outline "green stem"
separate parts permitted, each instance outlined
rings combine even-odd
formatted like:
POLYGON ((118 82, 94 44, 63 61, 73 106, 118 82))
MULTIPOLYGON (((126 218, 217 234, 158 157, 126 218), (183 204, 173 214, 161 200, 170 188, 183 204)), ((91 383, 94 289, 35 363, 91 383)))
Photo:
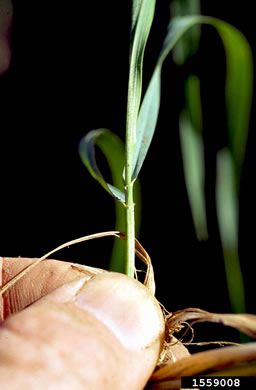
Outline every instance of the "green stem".
POLYGON ((135 78, 134 75, 134 69, 135 69, 133 60, 131 57, 128 87, 127 112, 126 129, 126 142, 125 149, 126 147, 125 176, 125 186, 126 208, 126 265, 125 267, 127 275, 134 277, 135 263, 135 220, 134 213, 133 190, 134 181, 132 179, 134 149, 136 140, 136 125, 138 110, 138 101, 134 92, 136 89, 133 84, 135 78))
POLYGON ((135 223, 134 214, 133 191, 133 183, 130 183, 130 184, 126 186, 126 274, 134 278, 135 260, 135 223))
POLYGON ((136 128, 139 109, 141 99, 142 79, 142 67, 144 51, 153 18, 155 5, 155 0, 133 0, 132 15, 132 35, 130 51, 130 60, 127 107, 126 137, 125 185, 126 220, 126 272, 129 276, 134 277, 135 265, 135 220, 134 213, 133 190, 133 185, 135 180, 133 177, 134 150, 136 141, 136 128))

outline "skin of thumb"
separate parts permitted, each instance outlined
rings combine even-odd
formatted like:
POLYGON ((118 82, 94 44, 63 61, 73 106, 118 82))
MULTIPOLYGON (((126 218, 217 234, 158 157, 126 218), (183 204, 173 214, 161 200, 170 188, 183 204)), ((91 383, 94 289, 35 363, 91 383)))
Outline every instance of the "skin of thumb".
POLYGON ((25 389, 74 390, 86 389, 101 390, 125 389, 138 390, 143 389, 153 371, 163 344, 165 327, 162 312, 156 300, 142 284, 125 275, 114 273, 106 273, 95 276, 89 280, 83 277, 79 280, 62 286, 22 311, 10 317, 0 325, 0 388, 8 390, 25 389))

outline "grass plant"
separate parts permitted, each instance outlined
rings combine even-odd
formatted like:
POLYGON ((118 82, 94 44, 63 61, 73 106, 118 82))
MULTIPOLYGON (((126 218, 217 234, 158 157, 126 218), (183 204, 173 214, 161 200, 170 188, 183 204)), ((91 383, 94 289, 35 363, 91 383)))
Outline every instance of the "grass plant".
MULTIPOLYGON (((225 50, 227 63, 226 78, 226 108, 229 131, 229 143, 225 159, 218 158, 219 164, 216 191, 218 218, 225 260, 227 280, 234 271, 239 288, 232 287, 232 283, 228 282, 229 295, 233 309, 237 312, 245 311, 243 281, 238 258, 238 239, 237 235, 238 221, 236 216, 238 212, 237 203, 233 200, 238 197, 241 171, 244 157, 250 111, 252 76, 252 55, 247 40, 236 28, 223 21, 211 17, 199 15, 199 2, 183 1, 175 1, 173 5, 177 15, 171 18, 163 44, 153 73, 143 98, 141 100, 143 56, 154 14, 155 0, 133 0, 132 15, 129 76, 128 89, 126 130, 125 157, 113 155, 111 164, 114 180, 113 185, 106 183, 97 167, 94 154, 94 144, 99 145, 105 154, 110 155, 113 149, 110 140, 115 136, 109 131, 101 129, 88 133, 81 142, 79 150, 83 161, 93 176, 124 206, 125 214, 126 249, 125 254, 125 273, 134 277, 134 249, 135 227, 133 188, 142 167, 155 131, 159 112, 161 92, 161 70, 166 57, 174 50, 176 60, 180 65, 195 52, 200 34, 198 27, 202 25, 209 25, 215 28, 222 40, 225 50), (124 167, 123 184, 120 172, 118 181, 116 177, 116 166, 124 167), (223 166, 229 164, 230 168, 223 166), (224 206, 228 203, 229 207, 224 206)), ((207 239, 207 218, 205 208, 204 179, 204 149, 202 131, 203 127, 200 97, 200 81, 194 74, 185 81, 186 99, 185 106, 180 118, 180 133, 185 176, 192 214, 198 239, 207 239)), ((123 262, 123 254, 117 251, 114 270, 124 269, 118 262, 123 262)), ((120 212, 116 219, 120 222, 120 212)))

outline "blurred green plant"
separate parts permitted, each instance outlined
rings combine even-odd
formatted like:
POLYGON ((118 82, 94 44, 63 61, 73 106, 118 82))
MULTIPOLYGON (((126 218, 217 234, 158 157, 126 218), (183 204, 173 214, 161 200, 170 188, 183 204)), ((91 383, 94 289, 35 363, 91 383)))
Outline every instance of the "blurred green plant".
MULTIPOLYGON (((222 40, 226 56, 226 82, 225 93, 228 133, 228 143, 227 148, 218 152, 216 159, 217 170, 216 183, 216 204, 218 224, 223 251, 228 291, 232 310, 236 312, 246 312, 244 285, 238 254, 238 237, 239 209, 238 202, 241 172, 245 153, 251 105, 252 91, 253 66, 251 50, 245 37, 235 28, 221 21, 210 18, 210 22, 217 30, 222 40)), ((199 240, 204 240, 208 237, 204 187, 204 179, 205 173, 202 113, 200 91, 200 81, 197 76, 191 74, 185 82, 185 105, 180 122, 180 131, 185 179, 196 233, 199 240)), ((184 36, 174 54, 174 59, 178 65, 183 65, 189 57, 194 55, 200 43, 200 30, 195 30, 184 36)), ((200 2, 196 0, 175 0, 172 9, 172 14, 181 18, 187 15, 200 12, 200 2)))
MULTIPOLYGON (((91 132, 80 142, 80 154, 83 161, 91 173, 101 184, 125 208, 125 224, 123 214, 117 208, 117 227, 125 226, 126 238, 126 274, 134 276, 134 209, 133 186, 138 177, 146 156, 156 127, 160 105, 162 64, 170 52, 175 48, 174 57, 178 65, 184 64, 189 56, 196 52, 200 36, 200 25, 204 24, 214 26, 221 38, 225 49, 227 66, 226 73, 226 108, 229 133, 229 142, 228 149, 219 153, 217 159, 218 163, 216 193, 218 219, 225 263, 230 300, 234 311, 245 312, 243 281, 238 258, 238 200, 241 170, 245 152, 252 91, 252 57, 249 45, 243 34, 234 27, 223 21, 210 17, 200 15, 200 1, 173 0, 172 17, 153 73, 145 94, 141 103, 143 56, 155 9, 155 0, 132 0, 132 15, 129 80, 128 84, 127 117, 125 152, 117 152, 117 147, 114 155, 112 140, 117 137, 107 130, 98 130, 91 132), (96 142, 107 158, 113 175, 113 185, 106 183, 98 170, 94 155, 94 146, 96 142)), ((195 75, 191 75, 184 81, 186 102, 180 118, 180 132, 186 184, 195 227, 198 239, 206 239, 208 235, 205 205, 204 182, 204 147, 202 135, 203 129, 200 95, 200 81, 195 75)), ((123 261, 123 253, 115 251, 116 260, 112 264, 119 270, 123 270, 123 266, 117 264, 123 261)))

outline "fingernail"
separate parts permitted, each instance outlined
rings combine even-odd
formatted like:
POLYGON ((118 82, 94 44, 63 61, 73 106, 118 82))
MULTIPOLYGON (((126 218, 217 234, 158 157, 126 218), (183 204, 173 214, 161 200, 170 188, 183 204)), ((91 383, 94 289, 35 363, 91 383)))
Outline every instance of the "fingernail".
POLYGON ((164 331, 164 324, 161 311, 159 305, 142 284, 131 278, 122 274, 112 273, 107 273, 94 276, 91 280, 83 284, 79 290, 75 298, 75 304, 93 315, 112 331, 112 332, 126 348, 133 350, 140 350, 152 345, 153 342, 160 342, 164 331))

